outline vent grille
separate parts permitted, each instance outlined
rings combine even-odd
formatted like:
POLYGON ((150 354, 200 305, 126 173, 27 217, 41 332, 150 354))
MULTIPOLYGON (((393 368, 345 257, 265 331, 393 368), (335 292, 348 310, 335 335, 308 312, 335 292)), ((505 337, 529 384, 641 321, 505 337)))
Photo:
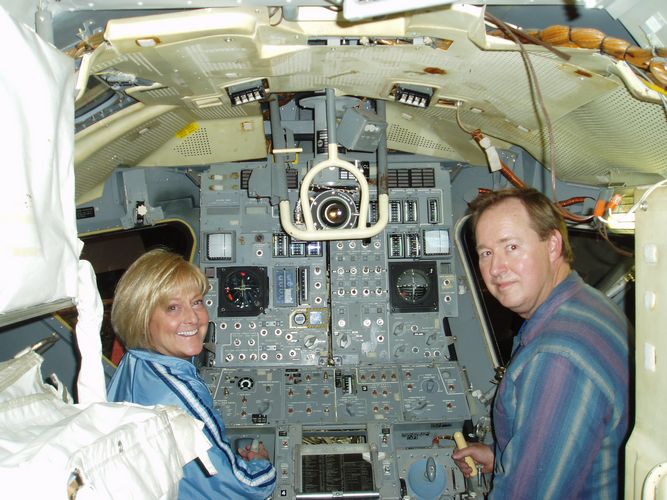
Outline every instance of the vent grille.
POLYGON ((159 70, 157 66, 152 63, 146 56, 140 53, 131 53, 127 55, 128 60, 132 62, 140 68, 143 68, 149 71, 154 75, 163 76, 163 73, 159 70))
POLYGON ((388 142, 398 145, 411 146, 418 149, 445 152, 451 155, 456 155, 456 151, 443 141, 438 141, 429 139, 422 136, 416 132, 392 123, 388 128, 387 138, 388 142))
MULTIPOLYGON (((667 156, 667 131, 664 111, 660 106, 634 101, 624 86, 574 111, 554 124, 554 131, 558 141, 556 145, 556 158, 557 174, 560 179, 602 184, 653 182, 649 179, 643 179, 642 175, 664 175, 667 171, 664 160, 667 156)), ((539 160, 542 135, 534 134, 529 142, 521 144, 539 160)))
POLYGON ((211 154, 211 147, 209 137, 206 128, 201 128, 188 136, 174 148, 175 151, 186 157, 197 157, 211 154))
POLYGON ((161 100, 173 97, 178 97, 179 95, 178 90, 171 87, 160 87, 162 88, 152 89, 136 93, 137 97, 141 99, 143 102, 152 101, 161 101, 161 100))
POLYGON ((79 203, 83 202, 82 197, 106 179, 117 165, 124 165, 133 166, 161 146, 179 130, 186 126, 188 122, 176 113, 168 112, 157 119, 128 131, 121 137, 105 146, 83 161, 75 164, 76 196, 79 203), (143 132, 146 128, 148 132, 143 132))
POLYGON ((435 188, 435 174, 434 169, 430 168, 420 169, 404 169, 388 169, 388 188, 435 188))
POLYGON ((241 106, 235 107, 233 108, 228 105, 223 105, 219 106, 213 106, 206 108, 196 109, 191 109, 191 112, 200 119, 206 120, 227 119, 242 118, 250 116, 255 116, 260 113, 259 108, 256 113, 254 107, 249 113, 251 105, 241 106))
MULTIPOLYGON (((298 171, 294 169, 287 170, 287 185, 288 189, 298 189, 298 171)), ((241 189, 246 190, 248 189, 249 180, 253 170, 241 170, 241 189)))

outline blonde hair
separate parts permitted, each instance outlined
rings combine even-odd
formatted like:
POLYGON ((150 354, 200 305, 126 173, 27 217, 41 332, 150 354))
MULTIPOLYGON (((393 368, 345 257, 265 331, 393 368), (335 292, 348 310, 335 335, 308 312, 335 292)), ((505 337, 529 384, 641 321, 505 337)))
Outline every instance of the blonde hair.
POLYGON ((156 249, 143 254, 126 271, 117 284, 111 314, 112 327, 127 349, 138 348, 153 349, 149 336, 149 322, 156 308, 165 305, 172 296, 182 291, 198 290, 204 296, 208 290, 208 280, 197 266, 184 260, 182 256, 163 249, 156 249))

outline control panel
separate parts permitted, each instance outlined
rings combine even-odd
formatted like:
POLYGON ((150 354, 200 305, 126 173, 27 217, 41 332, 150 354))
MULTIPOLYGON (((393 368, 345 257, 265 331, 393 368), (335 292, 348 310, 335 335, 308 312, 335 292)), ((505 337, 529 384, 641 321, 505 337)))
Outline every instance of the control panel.
MULTIPOLYGON (((254 176, 265 180, 274 174, 264 162, 213 165, 201 175, 200 264, 211 284, 206 300, 211 322, 200 369, 234 439, 260 439, 268 446, 280 476, 274 498, 458 498, 470 488, 451 458, 454 445, 451 436, 471 422, 465 370, 459 365, 449 321, 459 315, 457 270, 453 252, 453 223, 449 172, 441 163, 427 162, 414 166, 388 164, 389 216, 385 229, 370 238, 311 241, 296 240, 282 229, 276 194, 270 189, 257 191, 254 176)), ((360 194, 349 172, 336 168, 325 169, 311 189, 308 208, 300 205, 298 188, 315 159, 287 171, 288 194, 295 222, 303 221, 303 210, 310 210, 317 228, 337 229, 354 226, 359 216, 360 194)), ((377 166, 363 158, 345 158, 371 179, 377 166)), ((368 224, 378 221, 377 187, 371 183, 368 224)))
MULTIPOLYGON (((210 365, 218 367, 263 365, 286 366, 313 366, 442 361, 449 360, 451 340, 446 319, 457 315, 457 281, 452 254, 452 215, 449 194, 449 172, 436 163, 417 169, 388 169, 395 185, 390 192, 390 220, 382 234, 363 240, 327 241, 297 241, 281 230, 277 207, 266 198, 248 196, 247 187, 256 170, 266 169, 264 165, 235 165, 214 166, 202 176, 201 218, 202 238, 201 265, 212 286, 206 300, 212 321, 210 365)), ((323 224, 331 226, 352 219, 357 212, 355 192, 324 185, 313 210, 323 224)), ((373 222, 375 205, 371 204, 369 220, 373 222)), ((296 200, 296 188, 290 194, 296 200)), ((336 178, 329 182, 345 182, 336 178)))

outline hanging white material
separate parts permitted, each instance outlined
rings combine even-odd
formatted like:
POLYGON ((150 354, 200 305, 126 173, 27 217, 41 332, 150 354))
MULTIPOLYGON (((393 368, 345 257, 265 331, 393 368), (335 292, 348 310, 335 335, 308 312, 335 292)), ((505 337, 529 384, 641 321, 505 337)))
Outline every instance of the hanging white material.
POLYGON ((98 403, 87 405, 76 405, 63 401, 63 393, 42 382, 40 369, 43 358, 31 350, 20 357, 0 364, 0 481, 5 498, 67 499, 74 490, 78 499, 176 499, 183 465, 197 457, 215 474, 206 451, 211 446, 202 431, 203 424, 178 407, 148 407, 125 403, 98 403))
POLYGON ((74 133, 74 61, 44 41, 26 26, 18 23, 0 6, 0 45, 9 48, 0 59, 0 108, 3 114, 4 131, 0 135, 0 147, 3 153, 3 165, 0 169, 0 232, 6 236, 0 248, 0 274, 4 282, 0 290, 0 314, 77 296, 78 257, 75 212, 73 163, 74 133))
POLYGON ((103 304, 97 286, 95 271, 87 260, 79 260, 77 306, 78 316, 75 336, 80 356, 80 367, 77 379, 77 391, 78 403, 84 403, 103 402, 107 400, 106 385, 102 362, 102 349, 100 333, 103 319, 103 304))

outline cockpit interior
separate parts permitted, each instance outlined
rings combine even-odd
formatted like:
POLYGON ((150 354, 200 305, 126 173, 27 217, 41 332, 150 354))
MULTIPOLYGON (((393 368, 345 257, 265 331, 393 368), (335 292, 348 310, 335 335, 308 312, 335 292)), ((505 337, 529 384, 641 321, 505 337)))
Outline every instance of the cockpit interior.
POLYGON ((667 347, 659 326, 667 314, 662 304, 667 193, 667 8, 658 0, 490 1, 480 4, 426 0, 219 0, 215 1, 3 0, 0 4, 3 106, 8 111, 3 149, 9 153, 3 176, 3 290, 0 305, 0 359, 4 362, 30 346, 41 354, 43 375, 54 373, 76 398, 76 378, 81 366, 75 338, 78 259, 92 263, 105 312, 100 331, 105 378, 110 379, 124 352, 108 318, 118 280, 133 261, 151 248, 166 247, 198 266, 210 283, 204 300, 210 320, 203 350, 195 361, 236 444, 259 438, 266 446, 278 474, 273 499, 483 499, 491 487, 487 475, 466 479, 452 459, 455 432, 482 443, 492 439, 491 404, 522 320, 493 299, 480 276, 467 205, 482 192, 507 187, 534 187, 556 201, 567 221, 578 274, 622 308, 635 327, 634 429, 626 448, 624 498, 667 498, 667 487, 662 484, 667 436, 658 416, 667 409, 662 382, 667 379, 662 354, 667 347))

